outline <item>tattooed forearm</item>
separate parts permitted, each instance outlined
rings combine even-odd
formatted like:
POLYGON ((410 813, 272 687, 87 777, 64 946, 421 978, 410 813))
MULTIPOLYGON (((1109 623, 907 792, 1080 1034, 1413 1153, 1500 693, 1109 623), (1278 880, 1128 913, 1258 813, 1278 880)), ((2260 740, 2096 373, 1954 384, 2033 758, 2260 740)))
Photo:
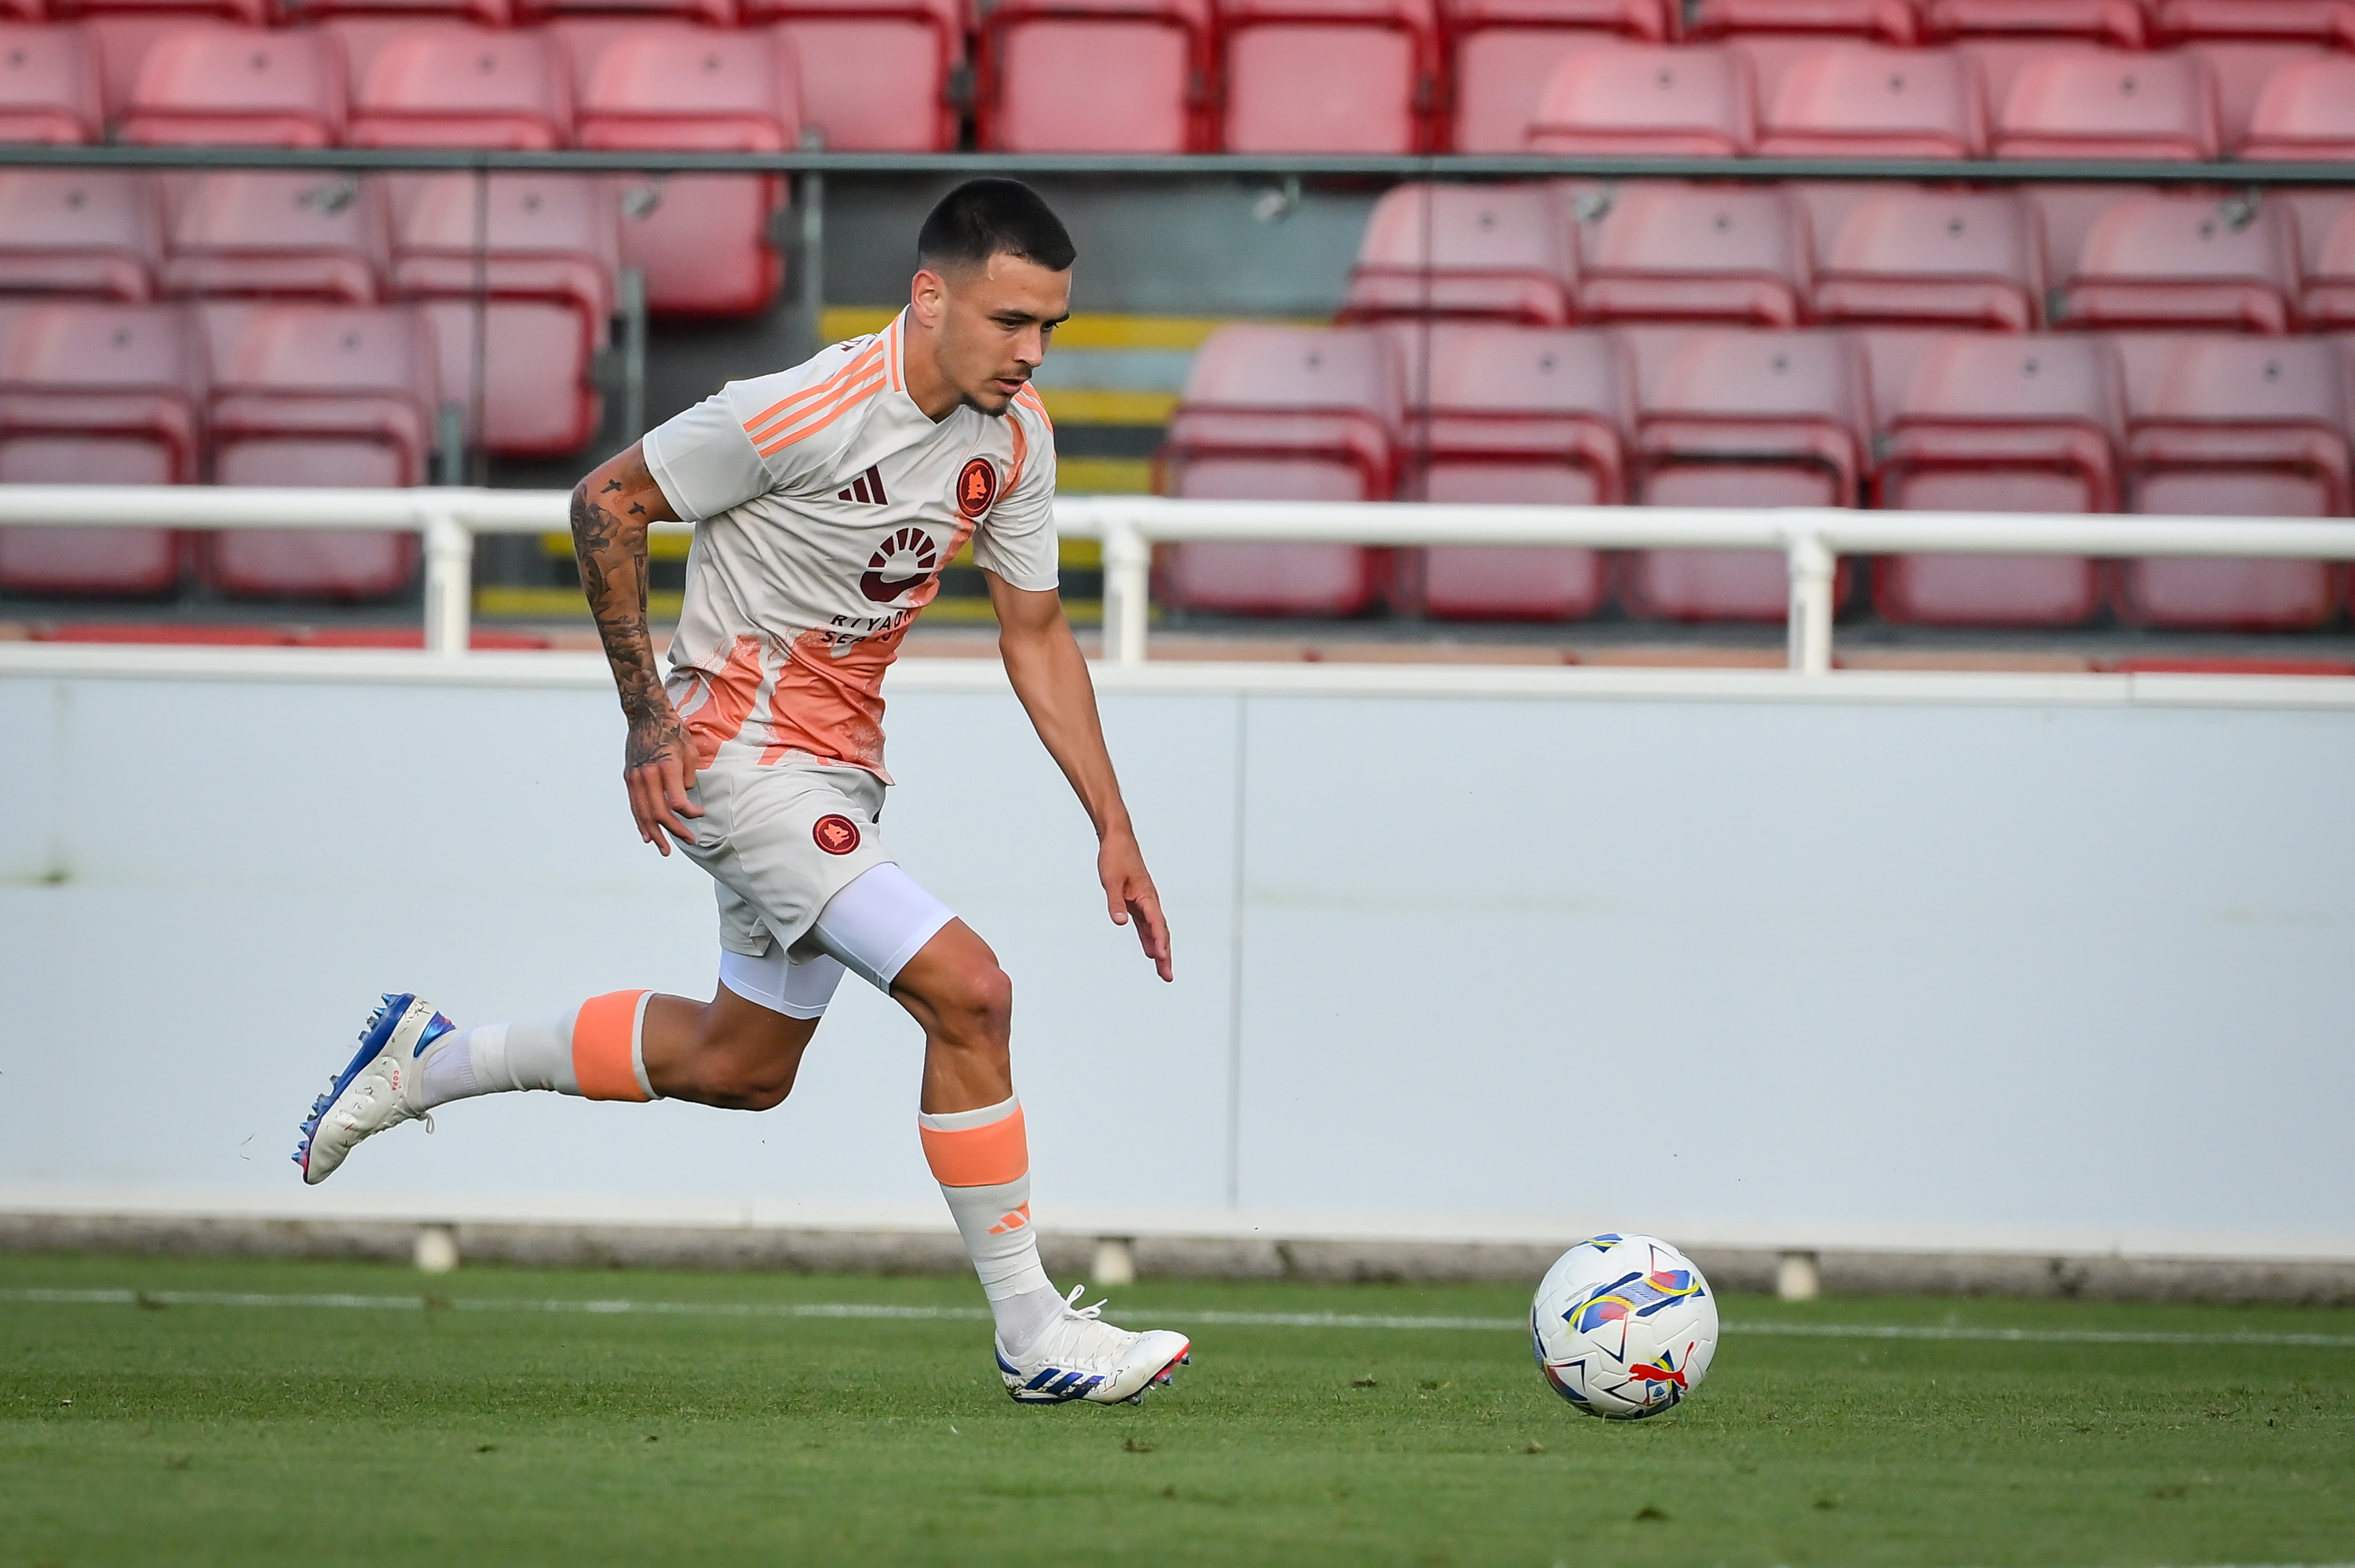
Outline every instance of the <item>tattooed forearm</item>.
POLYGON ((634 447, 599 467, 574 490, 570 520, 582 586, 609 662, 629 729, 624 765, 631 768, 672 758, 692 765, 692 753, 684 726, 664 692, 648 622, 648 526, 675 516, 663 492, 651 476, 640 449, 634 447))
POLYGON ((615 679, 623 711, 635 727, 644 717, 668 714, 655 661, 647 619, 648 567, 643 508, 636 508, 640 517, 625 521, 590 496, 585 482, 573 493, 571 513, 572 531, 583 589, 615 679))

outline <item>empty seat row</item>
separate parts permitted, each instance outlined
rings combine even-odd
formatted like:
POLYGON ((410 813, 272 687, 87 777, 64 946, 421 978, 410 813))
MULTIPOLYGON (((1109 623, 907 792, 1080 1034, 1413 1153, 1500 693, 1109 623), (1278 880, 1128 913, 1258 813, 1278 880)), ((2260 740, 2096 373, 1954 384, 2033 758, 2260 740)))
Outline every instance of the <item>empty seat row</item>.
POLYGON ((1796 186, 1545 182, 1393 187, 1374 207, 1348 286, 1343 319, 1460 318, 1557 325, 1577 321, 1708 321, 1774 326, 1819 323, 1974 326, 1997 330, 2207 328, 2266 334, 2355 328, 2355 197, 2326 195, 2228 195, 2084 186, 1997 191, 1837 184, 1796 186))
MULTIPOLYGON (((1667 153, 1678 138, 1735 151, 2033 155, 2039 144, 2104 156, 2323 156, 2349 137, 2339 105, 2355 31, 2252 29, 2164 54, 2070 46, 2068 36, 2110 38, 2101 27, 2035 25, 2038 5, 1973 0, 1974 25, 1881 25, 1916 13, 1901 0, 1705 0, 1688 36, 1732 41, 1668 48, 1636 0, 998 0, 970 18, 957 0, 785 0, 741 9, 698 0, 588 0, 519 12, 458 0, 311 0, 291 16, 317 25, 261 32, 166 0, 52 11, 82 24, 8 26, 0 58, 0 135, 36 140, 94 140, 110 126, 129 140, 268 142, 772 150, 810 134, 838 150, 912 151, 953 148, 969 106, 979 146, 1007 151, 1500 152, 1550 145, 1573 151, 1599 137, 1667 153), (1932 37, 1965 39, 1945 49, 1901 48, 1932 37), (517 18, 549 22, 521 30, 481 24, 517 18)), ((2228 11, 2298 10, 2306 0, 2205 0, 2228 11)), ((2076 17, 2137 11, 2124 0, 2097 0, 2076 17)))
MULTIPOLYGON (((1162 456, 1163 488, 1177 495, 1233 498, 1729 506, 1818 505, 1944 511, 2343 516, 2350 506, 2348 341, 2178 334, 2124 338, 1891 332, 1578 329, 1444 325, 1423 332, 1240 325, 1220 330, 1200 350, 1162 456)), ((1239 614, 1358 614, 1383 596, 1442 617, 1568 619, 1593 613, 1613 591, 1631 615, 1674 620, 1781 620, 1787 599, 1784 563, 1774 552, 1638 550, 1617 567, 1592 550, 1449 546, 1406 553, 1408 572, 1383 552, 1342 546, 1183 545, 1164 551, 1161 592, 1176 605, 1239 614)), ((2131 622, 2162 627, 2286 630, 2317 626, 2340 609, 2339 573, 2322 563, 1945 556, 1892 556, 1870 563, 1872 605, 1891 622, 1963 626, 2073 626, 2109 608, 2131 622)))
MULTIPOLYGON (((1912 42, 1922 38, 2029 34, 2101 37, 2131 47, 2164 39, 2216 38, 2355 39, 2355 18, 2345 0, 1442 0, 1432 25, 1453 36, 1515 20, 1617 32, 1655 39, 1720 37, 1746 32, 1831 32, 1912 42)), ((497 26, 556 16, 620 12, 680 14, 725 26, 784 15, 858 8, 857 0, 12 0, 11 10, 33 17, 165 11, 226 14, 254 22, 299 21, 322 15, 393 11, 461 14, 497 26)), ((990 6, 972 4, 952 12, 968 26, 987 19, 990 6)), ((1120 0, 1092 0, 1066 14, 1120 13, 1120 0)))
MULTIPOLYGON (((0 26, 0 137, 64 143, 96 140, 111 126, 115 140, 135 143, 414 146, 776 151, 799 143, 798 72, 789 43, 776 34, 727 35, 675 23, 581 22, 560 31, 505 32, 453 25, 360 20, 313 30, 276 31, 172 22, 142 37, 118 92, 100 90, 102 28, 0 26)), ((649 307, 666 314, 740 316, 766 310, 783 281, 783 267, 769 229, 784 195, 782 180, 761 175, 692 175, 634 180, 615 242, 621 260, 645 275, 649 307)))
MULTIPOLYGON (((439 384, 435 322, 420 307, 241 303, 186 307, 54 302, 0 306, 0 482, 384 486, 423 483, 434 446, 439 384)), ((409 534, 237 529, 192 537, 161 529, 0 527, 0 592, 146 595, 171 591, 192 565, 223 593, 361 599, 396 593, 410 580, 418 553, 409 534)))
POLYGON ((352 176, 282 171, 225 171, 147 175, 95 170, 0 169, 0 294, 63 294, 134 302, 170 298, 306 299, 357 304, 417 300, 440 344, 441 399, 466 409, 476 440, 500 455, 569 455, 594 435, 602 409, 590 377, 594 355, 607 344, 614 304, 617 193, 602 177, 536 175, 352 176))
POLYGON ((109 130, 129 142, 216 142, 298 145, 475 145, 528 150, 573 144, 598 148, 771 151, 796 146, 809 131, 835 148, 924 151, 954 145, 956 121, 944 92, 964 48, 932 0, 846 0, 819 15, 736 32, 659 18, 581 16, 527 29, 493 28, 389 6, 389 15, 338 15, 314 26, 273 30, 175 15, 107 15, 79 24, 0 26, 0 133, 12 140, 95 141, 109 130))
POLYGON ((1980 58, 1966 49, 1902 49, 1841 42, 1810 45, 1763 64, 1754 51, 1733 46, 1665 47, 1603 42, 1567 48, 1530 113, 1523 140, 1530 150, 1582 155, 1870 156, 1945 159, 2073 157, 2172 160, 2344 158, 2355 150, 2355 56, 2318 55, 2275 61, 2255 84, 2252 102, 2227 125, 2215 69, 2200 50, 2136 54, 2084 48, 2047 49, 2011 62, 1998 86, 1980 58))

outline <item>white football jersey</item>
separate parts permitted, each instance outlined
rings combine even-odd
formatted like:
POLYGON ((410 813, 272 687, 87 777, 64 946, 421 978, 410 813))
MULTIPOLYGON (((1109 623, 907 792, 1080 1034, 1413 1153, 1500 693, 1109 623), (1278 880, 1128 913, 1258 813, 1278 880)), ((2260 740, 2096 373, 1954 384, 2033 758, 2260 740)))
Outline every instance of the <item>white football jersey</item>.
POLYGON ((971 538, 975 562, 1020 589, 1057 588, 1058 548, 1052 513, 1056 466, 1051 427, 1036 390, 1026 387, 1003 418, 960 407, 936 424, 904 389, 904 313, 881 333, 833 345, 794 369, 737 382, 647 433, 642 446, 650 472, 677 516, 696 521, 680 625, 670 647, 667 689, 709 768, 723 746, 751 747, 765 763, 794 751, 884 776, 881 683, 915 615, 938 594, 940 572, 971 538))

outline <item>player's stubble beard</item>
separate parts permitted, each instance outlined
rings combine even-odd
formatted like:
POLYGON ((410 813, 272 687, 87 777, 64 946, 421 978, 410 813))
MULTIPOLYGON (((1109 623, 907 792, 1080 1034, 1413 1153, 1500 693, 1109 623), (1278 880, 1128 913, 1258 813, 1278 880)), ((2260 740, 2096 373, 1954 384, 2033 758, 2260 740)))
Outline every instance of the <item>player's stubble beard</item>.
MULTIPOLYGON (((999 361, 968 377, 950 373, 962 404, 990 418, 1002 418, 1010 411, 1015 397, 999 391, 996 382, 1010 378, 1029 386, 1037 367, 1027 367, 1019 361, 999 361)), ((946 370, 960 357, 963 334, 958 331, 959 304, 956 285, 953 283, 949 312, 943 328, 939 357, 946 370)), ((994 343, 975 349, 976 361, 986 355, 995 361, 999 351, 994 343)), ((1041 344, 1042 360, 1046 346, 1041 344)))

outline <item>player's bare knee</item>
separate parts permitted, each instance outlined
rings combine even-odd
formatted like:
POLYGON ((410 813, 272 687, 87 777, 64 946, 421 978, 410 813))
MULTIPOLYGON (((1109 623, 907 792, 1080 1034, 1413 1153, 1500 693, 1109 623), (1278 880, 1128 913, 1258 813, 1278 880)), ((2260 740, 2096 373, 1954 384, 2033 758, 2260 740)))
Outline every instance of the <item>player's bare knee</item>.
POLYGON ((1011 978, 991 959, 983 959, 961 969, 951 979, 936 1003, 945 1038, 959 1048, 1003 1053, 1010 1032, 1013 997, 1011 978))
POLYGON ((758 1026, 747 1026, 744 1010, 726 1011, 715 1006, 706 1008, 701 1018, 696 1054, 701 1100, 719 1107, 759 1111, 773 1108, 790 1096, 797 1072, 799 1051, 780 1039, 769 1014, 752 1013, 758 1026))
POLYGON ((791 1094, 798 1063, 733 1054, 719 1054, 706 1064, 702 1086, 704 1102, 721 1108, 762 1111, 780 1106, 791 1094))

